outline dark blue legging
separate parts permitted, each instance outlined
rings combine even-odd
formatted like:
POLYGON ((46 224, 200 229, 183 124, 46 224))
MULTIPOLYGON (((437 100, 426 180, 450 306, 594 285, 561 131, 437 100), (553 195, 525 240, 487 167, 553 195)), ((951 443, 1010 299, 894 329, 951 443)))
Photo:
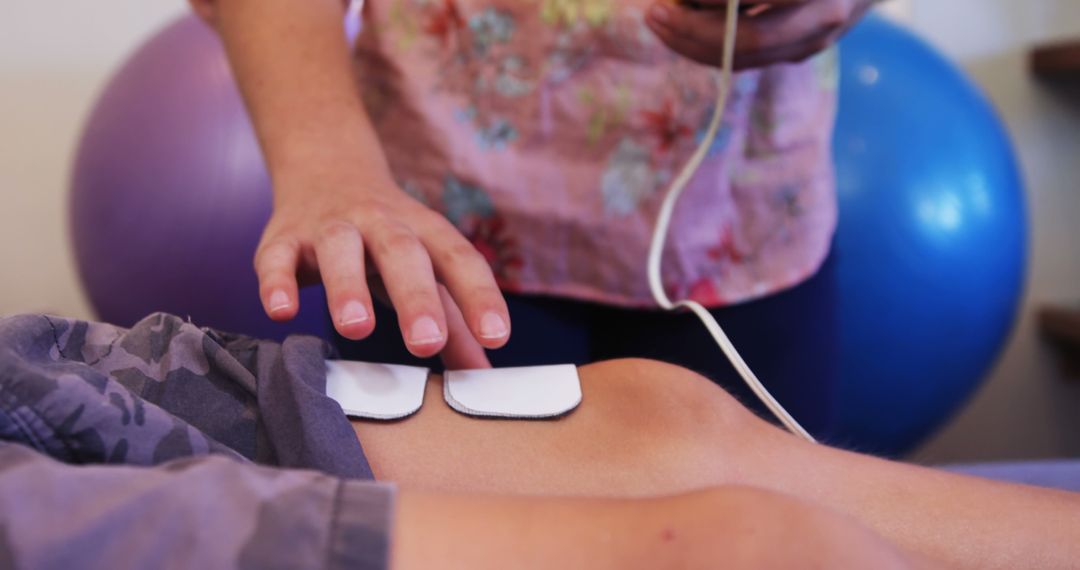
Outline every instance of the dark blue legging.
MULTIPOLYGON (((654 359, 680 365, 705 375, 757 410, 763 410, 696 317, 691 314, 625 309, 550 297, 506 295, 513 324, 513 336, 505 348, 488 352, 492 365, 499 367, 565 363, 584 364, 610 359, 634 357, 654 359)), ((758 301, 711 311, 750 366, 778 400, 812 433, 827 433, 831 416, 831 380, 834 376, 836 327, 833 315, 828 271, 799 286, 758 301), (811 351, 796 344, 805 340, 805 323, 793 327, 795 319, 809 319, 818 335, 811 351)), ((399 330, 392 310, 378 305, 375 312, 379 325, 372 337, 358 343, 335 337, 343 358, 427 366, 441 371, 438 359, 421 360, 406 352, 399 330)))

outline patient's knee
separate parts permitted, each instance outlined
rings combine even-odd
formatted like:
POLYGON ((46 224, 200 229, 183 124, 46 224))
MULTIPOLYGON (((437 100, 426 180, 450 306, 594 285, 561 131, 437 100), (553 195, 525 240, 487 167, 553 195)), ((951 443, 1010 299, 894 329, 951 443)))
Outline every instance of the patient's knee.
POLYGON ((627 359, 600 363, 584 367, 580 370, 586 400, 592 394, 600 397, 586 405, 602 404, 610 419, 631 427, 635 430, 649 430, 667 438, 682 438, 685 442, 703 438, 714 443, 720 438, 745 436, 765 427, 764 423, 722 389, 701 375, 677 366, 656 361, 637 359, 627 359))

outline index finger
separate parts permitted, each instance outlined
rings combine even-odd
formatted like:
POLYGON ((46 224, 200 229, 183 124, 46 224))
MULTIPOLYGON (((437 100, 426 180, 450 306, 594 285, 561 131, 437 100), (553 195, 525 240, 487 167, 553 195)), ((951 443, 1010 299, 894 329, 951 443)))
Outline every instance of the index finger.
POLYGON ((260 288, 260 297, 266 314, 275 321, 286 321, 295 317, 299 309, 298 283, 296 277, 297 267, 300 257, 300 245, 295 239, 287 237, 277 237, 268 240, 259 246, 254 259, 254 265, 260 288))

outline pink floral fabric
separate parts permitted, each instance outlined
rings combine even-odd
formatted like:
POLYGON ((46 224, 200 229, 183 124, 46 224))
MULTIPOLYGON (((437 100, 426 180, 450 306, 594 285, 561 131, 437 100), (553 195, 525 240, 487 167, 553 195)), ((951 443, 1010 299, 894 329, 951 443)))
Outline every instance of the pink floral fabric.
MULTIPOLYGON (((702 139, 717 95, 712 69, 683 59, 658 41, 643 21, 650 0, 368 0, 356 49, 356 63, 363 95, 401 187, 445 215, 486 255, 505 291, 546 294, 627 306, 652 306, 644 261, 658 210, 667 186, 702 139)), ((835 224, 836 212, 829 143, 835 108, 836 54, 828 52, 810 61, 738 74, 721 131, 707 160, 679 204, 665 255, 664 276, 670 295, 716 306, 745 301, 797 284, 815 272, 826 255, 835 224)))

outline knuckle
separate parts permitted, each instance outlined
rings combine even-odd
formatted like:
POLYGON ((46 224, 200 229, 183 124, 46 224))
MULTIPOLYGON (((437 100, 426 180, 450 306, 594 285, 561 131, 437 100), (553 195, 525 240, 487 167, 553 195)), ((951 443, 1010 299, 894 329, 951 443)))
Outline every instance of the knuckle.
POLYGON ((359 217, 371 220, 379 220, 389 218, 391 213, 390 209, 383 201, 370 198, 364 198, 355 203, 353 210, 359 217))
POLYGON ((286 231, 282 231, 271 236, 267 236, 260 246, 260 250, 291 249, 299 246, 299 239, 294 232, 286 231))
POLYGON ((319 226, 317 233, 317 241, 322 245, 343 240, 357 235, 359 230, 351 223, 345 220, 339 219, 333 219, 322 222, 319 226))
POLYGON ((351 284, 350 287, 362 282, 364 274, 363 268, 359 260, 353 259, 334 259, 327 263, 323 264, 321 268, 322 278, 327 286, 341 287, 347 284, 351 284))
POLYGON ((502 293, 497 287, 484 285, 473 288, 472 292, 476 298, 488 305, 493 309, 500 309, 505 310, 505 305, 503 302, 502 293))
POLYGON ((333 219, 322 222, 320 229, 320 236, 325 237, 331 237, 349 234, 356 231, 355 226, 346 220, 340 219, 333 219))
POLYGON ((374 239, 371 245, 376 255, 399 255, 406 253, 419 247, 419 241, 413 233, 403 227, 396 227, 382 232, 374 239))
POLYGON ((265 240, 260 244, 255 253, 254 260, 255 265, 259 266, 265 263, 270 263, 277 262, 292 256, 293 252, 297 251, 301 245, 298 237, 288 234, 271 237, 265 240))
POLYGON ((412 286, 399 291, 393 300, 395 307, 399 306, 421 311, 429 314, 435 311, 440 305, 437 294, 434 290, 430 290, 419 287, 412 286))
POLYGON ((443 250, 443 261, 448 267, 453 268, 459 266, 469 269, 474 269, 479 265, 488 265, 485 259, 474 246, 466 242, 459 242, 443 250))
POLYGON ((420 223, 424 224, 428 227, 434 228, 438 232, 448 232, 454 235, 460 235, 460 231, 444 214, 420 205, 414 210, 415 214, 415 219, 420 223))
POLYGON ((333 276, 324 276, 323 281, 328 293, 339 296, 343 295, 350 296, 355 296, 360 294, 363 281, 360 275, 355 272, 346 272, 332 275, 333 276))

